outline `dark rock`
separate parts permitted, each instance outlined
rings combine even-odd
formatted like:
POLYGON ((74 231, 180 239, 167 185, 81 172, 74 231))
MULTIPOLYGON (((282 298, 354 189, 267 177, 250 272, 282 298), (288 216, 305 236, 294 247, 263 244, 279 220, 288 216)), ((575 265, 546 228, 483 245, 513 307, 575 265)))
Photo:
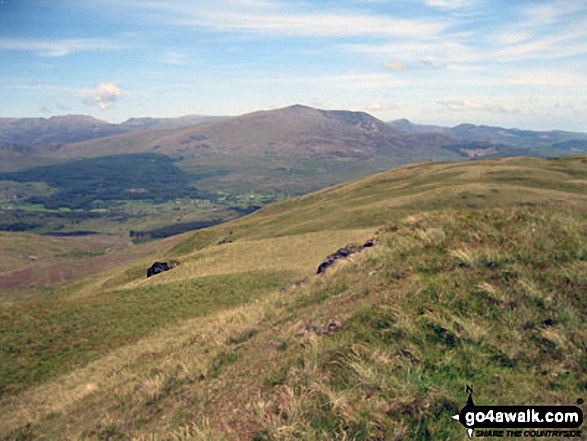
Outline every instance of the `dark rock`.
POLYGON ((331 332, 335 331, 341 328, 342 326, 342 321, 337 319, 333 321, 328 325, 328 330, 331 332))
POLYGON ((319 266, 317 271, 317 275, 322 273, 335 262, 336 258, 335 255, 328 255, 325 259, 319 266))
POLYGON ((147 271, 147 278, 160 273, 170 270, 170 268, 167 262, 155 262, 147 271))
POLYGON ((363 244, 362 248, 366 248, 373 247, 375 244, 375 239, 370 239, 363 244))
POLYGON ((319 266, 317 270, 317 274, 322 274, 328 267, 332 265, 332 262, 328 261, 323 261, 319 266))

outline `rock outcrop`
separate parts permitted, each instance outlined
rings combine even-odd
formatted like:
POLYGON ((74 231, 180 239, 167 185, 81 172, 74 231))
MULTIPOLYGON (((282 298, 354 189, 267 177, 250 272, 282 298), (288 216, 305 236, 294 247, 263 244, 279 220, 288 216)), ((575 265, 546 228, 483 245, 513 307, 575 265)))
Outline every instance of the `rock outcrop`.
POLYGON ((365 248, 373 247, 377 241, 374 239, 370 239, 362 245, 357 247, 356 245, 350 244, 338 250, 334 253, 327 256, 324 260, 319 266, 317 270, 317 274, 321 274, 337 260, 344 259, 357 252, 361 252, 365 248))
POLYGON ((148 278, 154 275, 167 271, 171 269, 167 262, 155 262, 147 271, 147 278, 148 278))

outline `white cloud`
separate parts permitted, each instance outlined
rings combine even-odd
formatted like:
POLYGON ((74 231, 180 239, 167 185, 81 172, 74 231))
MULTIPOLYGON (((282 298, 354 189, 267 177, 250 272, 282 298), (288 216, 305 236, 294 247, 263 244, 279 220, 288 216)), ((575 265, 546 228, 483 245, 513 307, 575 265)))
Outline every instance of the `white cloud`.
POLYGON ((498 28, 489 38, 495 46, 493 50, 494 58, 501 61, 536 60, 557 59, 579 55, 587 53, 587 7, 584 2, 576 2, 555 0, 527 6, 518 9, 518 16, 516 20, 498 28))
POLYGON ((434 69, 432 70, 444 69, 448 66, 447 65, 442 63, 437 63, 432 60, 432 59, 428 58, 420 61, 420 66, 427 69, 434 69))
POLYGON ((458 9, 468 7, 473 3, 471 0, 426 0, 425 2, 428 6, 441 8, 444 9, 458 9))
POLYGON ((112 40, 100 38, 86 39, 40 40, 0 38, 0 50, 11 50, 34 51, 40 56, 47 57, 61 57, 75 52, 86 51, 108 51, 128 49, 129 45, 120 43, 112 40))
POLYGON ((366 111, 371 111, 375 112, 384 111, 395 109, 397 109, 397 106, 386 103, 380 102, 373 102, 368 105, 365 108, 366 111))
POLYGON ((104 83, 99 83, 96 88, 93 97, 90 101, 96 104, 100 109, 104 110, 116 103, 118 99, 123 95, 120 90, 113 82, 106 82, 104 83))
POLYGON ((437 103, 443 106, 450 110, 455 111, 460 111, 483 110, 485 107, 481 104, 472 101, 467 99, 455 99, 457 100, 442 101, 437 103))
POLYGON ((442 106, 451 111, 460 112, 476 112, 499 113, 508 113, 509 109, 505 106, 493 104, 481 104, 471 100, 467 99, 452 99, 454 100, 443 101, 439 101, 438 104, 442 106))
POLYGON ((263 83, 270 82, 278 83, 321 84, 343 87, 346 89, 373 89, 389 87, 407 86, 411 83, 405 80, 401 80, 387 74, 343 74, 339 75, 332 75, 313 77, 287 77, 270 80, 265 78, 261 80, 263 83))
POLYGON ((424 60, 437 64, 445 61, 458 62, 467 62, 476 61, 483 58, 482 54, 473 48, 462 43, 445 38, 446 39, 424 40, 412 40, 383 44, 350 44, 342 45, 342 48, 353 52, 391 57, 397 57, 409 55, 412 60, 424 60))
POLYGON ((388 61, 390 62, 386 62, 382 65, 387 69, 392 70, 402 70, 406 69, 406 63, 402 61, 388 61))

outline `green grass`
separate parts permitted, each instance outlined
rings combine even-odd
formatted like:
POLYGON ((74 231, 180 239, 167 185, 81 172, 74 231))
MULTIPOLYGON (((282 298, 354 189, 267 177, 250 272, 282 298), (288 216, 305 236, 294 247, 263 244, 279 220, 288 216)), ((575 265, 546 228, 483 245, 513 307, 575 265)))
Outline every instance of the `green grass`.
POLYGON ((449 208, 456 209, 462 208, 469 209, 527 204, 544 205, 581 205, 587 201, 584 189, 587 178, 587 157, 583 155, 572 158, 554 159, 508 158, 478 161, 465 163, 415 164, 329 188, 263 208, 252 215, 225 226, 194 233, 177 245, 176 252, 182 254, 201 248, 229 231, 233 231, 233 239, 257 237, 290 236, 311 232, 339 229, 377 227, 388 222, 396 221, 411 213, 449 208))
MULTIPOLYGON (((466 403, 465 385, 474 385, 476 404, 572 404, 587 391, 586 321, 587 215, 574 209, 520 207, 488 210, 449 210, 410 216, 380 229, 378 246, 329 269, 325 275, 282 293, 276 293, 243 307, 179 324, 100 360, 37 389, 22 393, 32 405, 51 389, 60 399, 43 399, 44 416, 19 420, 13 427, 34 438, 42 434, 49 439, 75 439, 100 436, 108 429, 124 440, 139 434, 165 440, 183 432, 185 439, 461 439, 466 436, 462 427, 450 418, 466 403), (343 320, 342 329, 330 336, 294 336, 304 326, 326 324, 336 318, 343 320)), ((8 422, 23 414, 18 404, 6 416, 8 422)))
MULTIPOLYGON (((310 289, 306 298, 325 298, 311 314, 331 318, 333 311, 347 317, 344 329, 333 338, 313 343, 317 347, 304 349, 301 367, 289 371, 286 377, 270 394, 280 412, 263 430, 277 439, 287 426, 299 439, 386 439, 407 438, 454 439, 462 437, 463 428, 449 419, 463 406, 466 398, 465 385, 474 384, 477 404, 572 404, 587 391, 585 372, 587 368, 585 320, 587 313, 585 269, 587 265, 587 219, 583 213, 520 208, 513 210, 446 212, 415 217, 379 234, 382 245, 376 256, 367 258, 332 277, 340 283, 345 280, 349 287, 342 293, 330 283, 310 289), (283 388, 293 391, 284 407, 283 388), (377 270, 376 275, 366 279, 365 274, 377 270), (344 305, 355 298, 351 307, 344 305)), ((289 361, 300 357, 297 350, 289 361)))
POLYGON ((1 306, 2 378, 8 378, 1 403, 0 431, 10 439, 154 438, 165 439, 464 439, 463 427, 449 418, 466 403, 465 384, 474 385, 476 404, 572 404, 587 391, 587 336, 584 326, 587 316, 587 197, 580 187, 587 178, 587 157, 558 160, 503 159, 460 164, 416 164, 267 207, 243 219, 183 236, 157 250, 157 243, 144 244, 152 253, 137 252, 138 261, 129 261, 115 270, 55 290, 53 300, 7 303, 1 306), (377 229, 378 245, 333 266, 322 276, 312 276, 322 259, 342 246, 370 238, 377 229), (142 273, 148 261, 174 258, 181 263, 176 269, 147 280, 142 273), (327 337, 300 330, 326 325, 336 318, 343 321, 342 329, 327 337))
POLYGON ((250 301, 285 284, 291 277, 290 273, 252 271, 244 274, 211 276, 130 290, 104 292, 90 298, 68 301, 54 301, 50 300, 27 303, 0 305, 0 345, 2 352, 0 359, 0 392, 13 393, 31 384, 42 382, 77 365, 83 364, 110 349, 134 342, 164 327, 195 316, 205 315, 250 301))

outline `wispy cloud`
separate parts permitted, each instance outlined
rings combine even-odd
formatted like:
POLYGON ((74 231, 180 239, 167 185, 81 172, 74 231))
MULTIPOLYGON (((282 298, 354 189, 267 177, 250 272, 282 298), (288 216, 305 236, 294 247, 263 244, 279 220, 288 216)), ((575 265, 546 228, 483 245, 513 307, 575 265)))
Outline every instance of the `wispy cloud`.
POLYGON ((473 101, 469 99, 452 99, 454 100, 443 101, 439 101, 438 104, 451 111, 462 112, 475 112, 479 111, 493 113, 507 113, 508 109, 504 106, 489 104, 483 104, 473 101))
POLYGON ((425 2, 428 6, 440 8, 445 9, 458 9, 462 8, 469 7, 476 2, 473 0, 426 0, 425 2))
POLYGON ((495 45, 494 51, 496 59, 507 61, 538 59, 557 59, 579 55, 587 53, 587 5, 583 2, 575 2, 556 0, 552 0, 548 2, 518 8, 518 17, 510 23, 496 29, 490 37, 490 41, 495 45))
POLYGON ((369 112, 379 112, 393 110, 397 109, 397 105, 395 105, 388 103, 376 101, 367 105, 364 109, 369 112))
POLYGON ((470 62, 479 60, 483 56, 472 47, 457 41, 451 41, 448 37, 444 39, 418 39, 382 44, 346 44, 341 47, 352 52, 390 57, 410 57, 410 59, 419 61, 424 60, 437 63, 449 61, 454 62, 470 62))
POLYGON ((317 12, 312 9, 294 9, 289 5, 266 1, 250 1, 220 0, 212 6, 207 2, 195 4, 182 2, 156 3, 147 3, 141 6, 155 14, 162 21, 173 25, 201 27, 223 32, 242 31, 266 35, 305 37, 332 37, 375 36, 415 37, 422 35, 435 35, 442 31, 449 24, 438 20, 412 19, 398 18, 386 15, 367 14, 355 11, 329 12, 317 12))
POLYGON ((353 74, 331 75, 312 77, 286 77, 274 79, 263 79, 262 82, 271 82, 287 84, 287 83, 310 84, 325 84, 331 86, 339 86, 347 89, 372 89, 392 87, 403 86, 409 85, 411 81, 396 78, 387 74, 374 74, 369 73, 365 74, 353 74))
POLYGON ((81 39, 41 40, 35 39, 18 39, 0 38, 0 51, 7 50, 34 51, 40 56, 47 57, 60 57, 68 55, 74 52, 101 51, 111 51, 129 49, 130 45, 103 38, 81 39))

